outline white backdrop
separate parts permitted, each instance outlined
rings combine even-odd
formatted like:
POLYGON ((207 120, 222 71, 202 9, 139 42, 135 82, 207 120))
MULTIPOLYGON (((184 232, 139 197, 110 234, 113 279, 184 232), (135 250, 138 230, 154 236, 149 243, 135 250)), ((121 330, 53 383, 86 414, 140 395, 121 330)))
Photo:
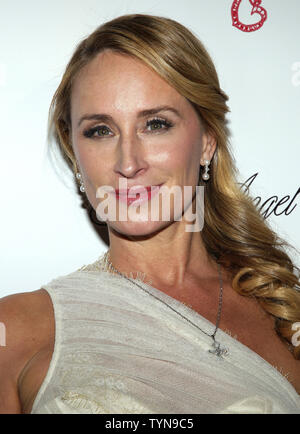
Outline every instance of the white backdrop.
MULTIPOLYGON (((297 248, 300 249, 299 219, 300 215, 299 169, 300 144, 300 0, 263 0, 261 5, 267 10, 268 18, 258 31, 244 32, 232 26, 231 11, 232 0, 187 0, 183 2, 140 0, 121 1, 87 0, 53 0, 49 2, 34 0, 8 2, 0 0, 0 143, 1 149, 0 172, 1 199, 0 230, 1 252, 0 264, 1 270, 0 297, 12 293, 36 290, 53 278, 74 271, 82 265, 94 261, 107 247, 96 234, 81 204, 71 177, 56 173, 47 156, 46 131, 49 104, 67 63, 76 45, 102 22, 127 13, 145 13, 170 17, 189 27, 203 42, 215 62, 222 87, 230 97, 232 144, 242 182, 256 174, 250 188, 251 195, 261 197, 261 203, 268 201, 263 208, 270 215, 266 218, 276 230, 297 248)), ((242 0, 239 11, 240 22, 255 23, 261 18, 256 14, 250 16, 251 6, 249 0, 242 0)), ((300 265, 299 257, 293 253, 294 260, 300 265)))

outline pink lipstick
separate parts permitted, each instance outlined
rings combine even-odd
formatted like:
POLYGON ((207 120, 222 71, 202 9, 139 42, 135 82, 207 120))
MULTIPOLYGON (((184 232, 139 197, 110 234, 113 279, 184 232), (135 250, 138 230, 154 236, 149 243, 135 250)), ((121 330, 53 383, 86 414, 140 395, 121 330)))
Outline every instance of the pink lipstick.
POLYGON ((151 186, 135 186, 128 189, 115 189, 115 195, 118 200, 129 205, 133 204, 138 205, 150 200, 158 193, 160 188, 162 184, 161 185, 151 186))

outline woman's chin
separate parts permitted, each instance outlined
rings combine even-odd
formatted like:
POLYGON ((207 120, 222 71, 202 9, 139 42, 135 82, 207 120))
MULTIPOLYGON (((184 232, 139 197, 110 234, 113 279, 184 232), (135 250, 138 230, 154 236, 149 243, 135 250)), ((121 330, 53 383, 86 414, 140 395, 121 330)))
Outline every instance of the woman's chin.
POLYGON ((107 224, 110 229, 125 236, 131 237, 138 237, 149 236, 153 235, 162 230, 169 225, 170 225, 170 221, 154 221, 148 220, 146 221, 142 219, 138 219, 135 221, 107 221, 107 224))

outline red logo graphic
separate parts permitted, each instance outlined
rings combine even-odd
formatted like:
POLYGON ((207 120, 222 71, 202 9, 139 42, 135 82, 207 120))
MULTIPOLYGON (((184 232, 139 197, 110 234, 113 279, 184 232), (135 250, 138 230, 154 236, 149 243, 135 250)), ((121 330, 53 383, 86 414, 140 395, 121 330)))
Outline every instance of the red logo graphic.
POLYGON ((238 11, 242 0, 235 0, 232 5, 231 9, 232 21, 232 25, 240 30, 244 32, 252 32, 257 30, 261 28, 266 20, 267 18, 267 12, 264 8, 260 6, 262 0, 249 0, 250 4, 252 5, 252 9, 251 14, 252 15, 255 13, 259 14, 261 18, 260 21, 254 24, 243 24, 243 23, 239 21, 238 11))

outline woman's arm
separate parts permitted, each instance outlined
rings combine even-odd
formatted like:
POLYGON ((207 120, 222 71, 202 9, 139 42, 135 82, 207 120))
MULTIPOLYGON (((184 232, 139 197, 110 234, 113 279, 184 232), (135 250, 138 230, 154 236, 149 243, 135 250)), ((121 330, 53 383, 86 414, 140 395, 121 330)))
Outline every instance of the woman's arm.
MULTIPOLYGON (((34 384, 34 378, 31 379, 33 381, 19 382, 24 371, 29 363, 48 343, 53 334, 51 316, 53 316, 51 302, 45 290, 39 290, 31 292, 15 294, 0 299, 0 322, 2 325, 1 329, 0 350, 0 414, 19 414, 23 412, 23 408, 26 402, 23 402, 26 396, 32 396, 32 390, 27 390, 29 384, 34 384)), ((34 377, 34 371, 32 375, 34 377)))

